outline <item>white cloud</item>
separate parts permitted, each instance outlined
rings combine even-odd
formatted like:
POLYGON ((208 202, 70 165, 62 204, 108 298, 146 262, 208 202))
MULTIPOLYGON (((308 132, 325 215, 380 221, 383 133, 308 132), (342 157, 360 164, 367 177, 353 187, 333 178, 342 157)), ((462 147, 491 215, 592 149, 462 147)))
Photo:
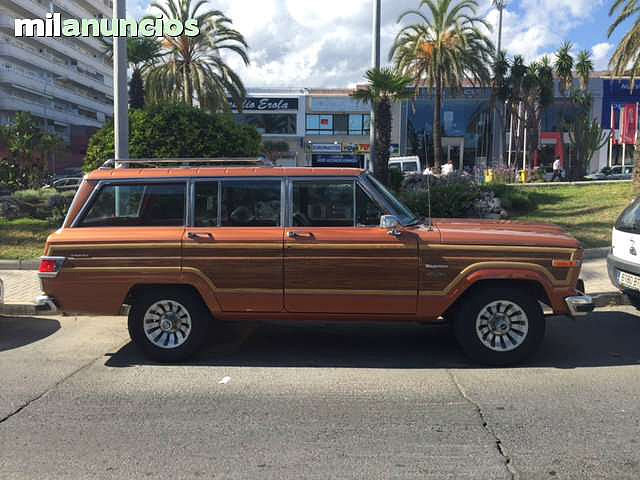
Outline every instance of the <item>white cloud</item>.
MULTIPOLYGON (((371 42, 372 0, 215 0, 210 7, 222 10, 233 20, 234 27, 244 34, 250 46, 251 66, 245 67, 237 58, 229 57, 229 61, 240 74, 248 86, 333 87, 346 87, 361 81, 371 62, 371 42)), ((604 0, 513 0, 504 12, 503 33, 503 47, 510 55, 521 54, 529 61, 554 51, 576 26, 586 21, 604 0)), ((382 0, 382 61, 386 62, 391 44, 399 28, 397 18, 404 11, 418 7, 420 0, 382 0)), ((491 0, 481 0, 479 12, 494 28, 492 39, 497 39, 498 13, 490 6, 491 0)), ((611 47, 607 43, 593 46, 594 60, 598 69, 605 63, 611 47)), ((141 14, 146 10, 149 0, 128 0, 130 14, 141 14)), ((582 44, 579 49, 592 47, 582 44)))
POLYGON ((606 70, 608 66, 610 55, 614 47, 613 43, 605 42, 596 44, 592 48, 594 66, 595 70, 606 70))

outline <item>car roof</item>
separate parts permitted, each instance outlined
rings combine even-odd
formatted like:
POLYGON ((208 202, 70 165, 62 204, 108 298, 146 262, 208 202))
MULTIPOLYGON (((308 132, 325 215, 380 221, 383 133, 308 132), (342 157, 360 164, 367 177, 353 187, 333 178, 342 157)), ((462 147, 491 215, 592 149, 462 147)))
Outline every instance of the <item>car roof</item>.
POLYGON ((137 168, 99 169, 87 174, 87 180, 140 179, 216 177, 306 177, 359 176, 363 174, 365 170, 352 168, 323 168, 301 167, 194 167, 190 168, 137 168))

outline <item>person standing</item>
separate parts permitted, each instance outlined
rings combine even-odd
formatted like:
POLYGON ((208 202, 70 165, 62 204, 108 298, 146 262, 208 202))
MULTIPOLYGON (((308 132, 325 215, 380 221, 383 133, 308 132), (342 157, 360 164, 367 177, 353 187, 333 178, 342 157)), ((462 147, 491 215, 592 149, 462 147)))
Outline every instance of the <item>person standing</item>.
POLYGON ((451 174, 454 173, 454 168, 453 164, 451 160, 449 160, 442 168, 442 172, 441 172, 443 176, 446 176, 451 174))
POLYGON ((553 175, 551 181, 552 182, 554 182, 558 177, 558 180, 562 181, 562 175, 561 162, 560 157, 556 157, 555 161, 553 163, 553 175))

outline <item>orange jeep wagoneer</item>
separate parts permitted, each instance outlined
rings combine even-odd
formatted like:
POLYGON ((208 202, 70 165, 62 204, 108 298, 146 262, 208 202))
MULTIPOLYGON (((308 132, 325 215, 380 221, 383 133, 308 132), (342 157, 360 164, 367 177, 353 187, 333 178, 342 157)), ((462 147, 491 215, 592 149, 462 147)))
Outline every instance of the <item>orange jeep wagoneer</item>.
POLYGON ((39 299, 41 307, 73 314, 116 315, 129 306, 129 328, 132 339, 147 355, 160 361, 179 361, 197 352, 215 322, 288 320, 294 322, 323 321, 451 322, 460 345, 471 358, 482 363, 504 365, 520 361, 535 351, 545 335, 544 305, 558 315, 583 315, 593 310, 593 301, 583 294, 579 275, 583 251, 576 240, 555 226, 486 221, 438 220, 424 223, 367 172, 354 169, 334 169, 207 166, 203 167, 145 168, 133 161, 124 168, 105 167, 88 175, 83 181, 62 227, 48 238, 39 273, 45 295, 39 299))

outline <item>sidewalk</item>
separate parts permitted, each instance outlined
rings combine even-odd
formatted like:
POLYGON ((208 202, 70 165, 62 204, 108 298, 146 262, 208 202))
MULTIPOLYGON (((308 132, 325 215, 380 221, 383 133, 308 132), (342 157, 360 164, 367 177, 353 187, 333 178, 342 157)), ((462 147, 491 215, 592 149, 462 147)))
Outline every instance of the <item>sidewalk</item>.
MULTIPOLYGON (((36 297, 41 294, 39 282, 36 271, 30 270, 0 270, 0 278, 3 281, 5 290, 5 306, 0 308, 0 313, 11 314, 11 313, 24 310, 26 305, 32 305, 36 297)), ((619 293, 611 283, 608 277, 606 263, 606 259, 595 259, 593 260, 585 260, 581 276, 585 281, 588 294, 609 294, 613 300, 619 293)))

